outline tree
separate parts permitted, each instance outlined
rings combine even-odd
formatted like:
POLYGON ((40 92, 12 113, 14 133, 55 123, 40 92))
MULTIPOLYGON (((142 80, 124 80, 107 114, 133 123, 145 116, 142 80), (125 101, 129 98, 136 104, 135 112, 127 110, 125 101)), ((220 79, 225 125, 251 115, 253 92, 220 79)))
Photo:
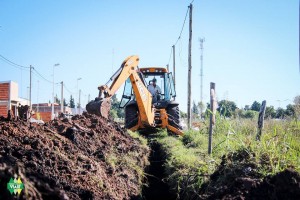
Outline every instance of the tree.
POLYGON ((276 114, 276 118, 283 119, 285 114, 285 110, 283 108, 279 107, 278 109, 277 107, 276 114))
POLYGON ((75 102, 73 97, 72 96, 71 94, 70 99, 70 103, 69 103, 71 108, 75 108, 75 102))
POLYGON ((285 115, 287 116, 294 117, 295 115, 295 106, 290 104, 288 104, 285 111, 285 115))
POLYGON ((60 106, 61 103, 57 96, 57 93, 55 97, 54 96, 55 102, 56 104, 57 102, 60 106))
POLYGON ((205 109, 205 105, 202 101, 202 103, 200 102, 198 103, 199 113, 202 118, 203 112, 205 109), (202 114, 201 112, 202 110, 202 114))
POLYGON ((250 110, 250 106, 249 105, 245 105, 244 110, 247 110, 245 111, 250 110))
POLYGON ((68 106, 68 105, 65 98, 63 100, 63 104, 64 106, 68 106))
POLYGON ((297 120, 300 116, 300 95, 299 95, 294 98, 294 102, 295 106, 294 104, 295 108, 294 106, 295 112, 295 116, 297 120))
POLYGON ((111 99, 111 109, 110 113, 113 118, 124 118, 125 116, 124 109, 120 108, 119 109, 120 101, 118 101, 116 94, 114 94, 111 99))
POLYGON ((118 118, 117 111, 112 109, 110 111, 110 116, 113 118, 118 118))
POLYGON ((219 111, 221 115, 225 116, 226 117, 231 117, 234 113, 234 112, 237 108, 236 104, 234 103, 236 102, 226 100, 222 100, 218 102, 219 108, 218 106, 217 111, 219 111))
POLYGON ((299 95, 295 97, 294 100, 294 104, 296 105, 300 105, 300 95, 299 95))
POLYGON ((276 116, 276 112, 273 106, 267 106, 265 112, 265 118, 270 118, 268 119, 272 118, 275 118, 276 116))
POLYGON ((244 111, 242 114, 243 119, 244 118, 251 119, 255 118, 258 114, 257 115, 257 111, 250 110, 246 110, 248 111, 244 111))
POLYGON ((180 117, 183 118, 187 118, 187 113, 184 112, 180 110, 180 117))
POLYGON ((206 105, 206 109, 204 113, 204 118, 207 119, 209 118, 211 113, 210 108, 210 103, 207 103, 206 105))
POLYGON ((255 100, 251 106, 251 110, 258 111, 260 111, 261 104, 258 102, 256 101, 255 100))
POLYGON ((199 113, 198 107, 197 106, 195 102, 196 101, 193 101, 192 112, 193 114, 198 115, 199 113))

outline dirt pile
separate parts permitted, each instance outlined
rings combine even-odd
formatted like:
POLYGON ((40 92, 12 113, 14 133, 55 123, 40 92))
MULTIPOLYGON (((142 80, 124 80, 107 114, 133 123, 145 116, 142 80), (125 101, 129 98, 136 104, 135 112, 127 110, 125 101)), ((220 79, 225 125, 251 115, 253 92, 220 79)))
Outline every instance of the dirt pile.
POLYGON ((81 116, 74 116, 72 120, 64 118, 48 122, 44 125, 32 124, 22 121, 0 121, 0 198, 8 199, 13 197, 5 187, 10 178, 20 177, 24 184, 24 190, 21 194, 21 199, 129 199, 139 195, 141 191, 143 172, 144 167, 148 165, 148 161, 149 149, 141 144, 141 142, 131 137, 115 122, 91 115, 86 113, 81 116))
POLYGON ((212 174, 208 183, 201 188, 201 199, 267 199, 300 199, 300 174, 290 169, 288 169, 273 176, 268 176, 263 178, 262 174, 258 173, 258 167, 269 167, 267 166, 259 166, 254 162, 255 154, 242 149, 240 151, 223 156, 222 162, 217 170, 212 174))

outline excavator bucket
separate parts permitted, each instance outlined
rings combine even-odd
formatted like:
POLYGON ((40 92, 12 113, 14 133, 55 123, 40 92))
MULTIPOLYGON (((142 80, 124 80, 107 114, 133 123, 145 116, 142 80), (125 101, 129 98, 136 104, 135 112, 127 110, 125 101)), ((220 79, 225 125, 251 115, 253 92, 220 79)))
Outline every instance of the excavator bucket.
POLYGON ((106 98, 102 99, 97 99, 90 102, 86 105, 86 109, 88 113, 98 115, 96 116, 101 116, 105 118, 108 118, 111 105, 111 102, 109 98, 106 98))

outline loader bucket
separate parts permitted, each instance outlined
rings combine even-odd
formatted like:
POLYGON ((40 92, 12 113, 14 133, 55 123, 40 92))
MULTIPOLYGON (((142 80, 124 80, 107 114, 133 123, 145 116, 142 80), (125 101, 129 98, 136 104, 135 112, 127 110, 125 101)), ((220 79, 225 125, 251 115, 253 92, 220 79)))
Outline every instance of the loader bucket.
POLYGON ((96 116, 101 116, 105 118, 108 118, 111 105, 111 103, 110 99, 97 99, 90 102, 86 105, 86 109, 88 113, 98 115, 96 116))

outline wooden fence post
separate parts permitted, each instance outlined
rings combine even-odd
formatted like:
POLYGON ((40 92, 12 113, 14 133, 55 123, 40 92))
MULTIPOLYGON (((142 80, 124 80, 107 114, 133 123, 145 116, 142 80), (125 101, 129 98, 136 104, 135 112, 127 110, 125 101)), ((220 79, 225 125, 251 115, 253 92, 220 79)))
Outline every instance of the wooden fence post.
POLYGON ((264 119, 266 107, 266 101, 265 99, 262 103, 262 104, 260 108, 258 120, 258 132, 256 137, 257 138, 255 139, 260 141, 261 133, 262 135, 262 130, 264 126, 264 119))
POLYGON ((212 137, 213 129, 213 125, 215 125, 215 120, 216 106, 217 108, 216 102, 215 87, 215 83, 211 82, 210 85, 210 107, 211 111, 210 118, 209 135, 208 153, 209 154, 213 153, 212 152, 212 137))

